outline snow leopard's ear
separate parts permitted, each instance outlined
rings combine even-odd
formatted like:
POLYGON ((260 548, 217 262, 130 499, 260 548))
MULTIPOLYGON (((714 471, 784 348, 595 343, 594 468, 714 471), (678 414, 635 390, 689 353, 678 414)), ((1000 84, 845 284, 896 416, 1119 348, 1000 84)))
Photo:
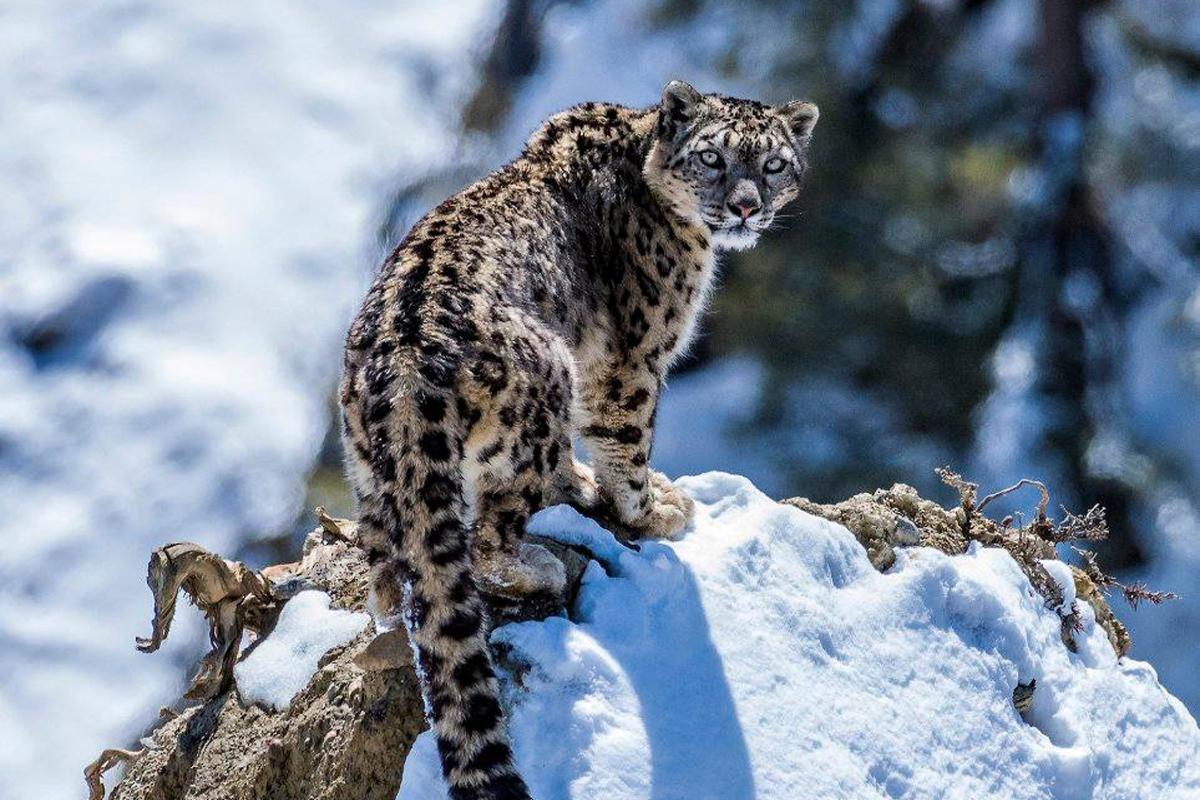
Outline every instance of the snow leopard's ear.
POLYGON ((804 142, 810 137, 819 117, 819 108, 811 102, 793 101, 777 108, 776 112, 790 128, 794 137, 800 142, 804 142))
POLYGON ((688 83, 678 80, 674 80, 664 86, 659 114, 658 135, 660 139, 670 142, 679 141, 690 128, 697 116, 698 108, 703 99, 702 95, 688 83))

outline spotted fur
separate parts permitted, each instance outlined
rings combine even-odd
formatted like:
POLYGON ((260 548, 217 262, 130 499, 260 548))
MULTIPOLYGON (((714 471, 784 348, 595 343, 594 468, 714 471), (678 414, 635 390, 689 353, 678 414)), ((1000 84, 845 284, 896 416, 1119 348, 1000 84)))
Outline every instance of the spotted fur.
POLYGON ((713 275, 713 247, 747 247, 796 194, 816 107, 802 102, 778 107, 697 92, 685 83, 672 82, 659 105, 641 110, 590 102, 553 116, 533 134, 519 158, 440 205, 421 220, 383 265, 348 335, 341 395, 348 464, 373 577, 377 614, 402 620, 409 630, 444 770, 454 800, 505 800, 530 796, 515 769, 486 644, 486 621, 478 589, 511 596, 562 589, 564 569, 545 549, 520 541, 529 515, 552 501, 604 508, 641 536, 674 537, 689 521, 693 503, 648 466, 656 405, 666 369, 687 344, 713 275), (572 441, 578 433, 592 455, 592 468, 576 462, 572 441))

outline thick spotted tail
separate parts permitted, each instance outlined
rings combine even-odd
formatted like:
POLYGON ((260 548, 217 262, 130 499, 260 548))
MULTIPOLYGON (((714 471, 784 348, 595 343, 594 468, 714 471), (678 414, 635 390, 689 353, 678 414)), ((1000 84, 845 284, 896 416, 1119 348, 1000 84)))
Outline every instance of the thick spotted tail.
MULTIPOLYGON (((457 410, 450 397, 428 388, 392 399, 357 405, 347 397, 347 440, 354 445, 352 476, 357 472, 363 540, 374 567, 373 579, 377 611, 386 616, 401 612, 410 635, 426 701, 426 710, 434 733, 452 800, 530 800, 528 789, 516 771, 499 700, 497 679, 487 650, 485 613, 471 570, 471 550, 465 520, 462 461, 463 444, 457 410)), ((351 377, 347 386, 353 396, 358 381, 351 377)))

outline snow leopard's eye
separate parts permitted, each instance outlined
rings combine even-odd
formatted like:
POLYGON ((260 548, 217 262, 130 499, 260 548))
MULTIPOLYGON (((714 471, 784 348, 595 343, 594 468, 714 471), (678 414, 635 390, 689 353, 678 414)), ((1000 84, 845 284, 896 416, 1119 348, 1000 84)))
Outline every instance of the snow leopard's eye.
POLYGON ((711 168, 719 168, 724 166, 724 158, 715 150, 710 149, 699 152, 699 158, 703 164, 711 168))
POLYGON ((780 172, 784 169, 786 162, 781 158, 776 156, 768 159, 763 166, 763 172, 766 174, 772 174, 780 172))

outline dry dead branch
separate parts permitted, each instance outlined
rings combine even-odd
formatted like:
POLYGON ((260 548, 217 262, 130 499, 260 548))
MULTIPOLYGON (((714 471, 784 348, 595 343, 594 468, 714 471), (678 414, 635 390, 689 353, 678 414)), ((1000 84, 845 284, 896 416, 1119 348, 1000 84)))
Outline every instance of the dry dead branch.
POLYGON ((1082 563, 1080 568, 1098 589, 1106 593, 1114 589, 1119 590, 1126 601, 1135 611, 1143 601, 1156 605, 1179 598, 1177 593, 1166 591, 1155 591, 1148 588, 1144 583, 1125 584, 1103 571, 1092 552, 1072 546, 1073 551, 1080 556, 1082 563))
MULTIPOLYGON (((988 495, 976 503, 978 486, 947 467, 934 470, 941 480, 959 493, 963 535, 969 540, 979 541, 985 545, 1005 547, 1049 606, 1058 610, 1062 620, 1062 639, 1070 649, 1075 650, 1074 635, 1082 630, 1082 621, 1077 604, 1063 611, 1063 590, 1041 563, 1042 559, 1057 557, 1053 545, 1079 541, 1100 541, 1108 537, 1109 531, 1105 510, 1097 503, 1081 516, 1063 509, 1063 519, 1055 524, 1045 515, 1051 498, 1045 483, 1026 478, 988 495), (1040 496, 1034 521, 1014 528, 1011 515, 996 524, 980 514, 994 500, 1013 493, 1024 487, 1037 487, 1040 496)), ((1103 571, 1092 552, 1071 546, 1083 562, 1076 572, 1077 592, 1082 579, 1094 587, 1094 594, 1107 593, 1116 587, 1135 610, 1142 601, 1158 604, 1178 597, 1175 593, 1153 591, 1141 584, 1125 585, 1103 571)), ((1128 634, 1110 613, 1100 614, 1116 650, 1121 655, 1128 649, 1128 634)))
POLYGON ((1151 590, 1141 582, 1128 585, 1121 585, 1121 591, 1129 605, 1135 610, 1142 601, 1149 602, 1154 605, 1158 605, 1169 600, 1178 599, 1179 595, 1172 592, 1151 590))
POLYGON ((1032 486, 1039 490, 1041 497, 1037 507, 1038 519, 1042 520, 1046 519, 1046 511, 1050 499, 1048 489, 1042 482, 1024 478, 1010 486, 987 495, 976 507, 976 511, 981 513, 987 505, 999 498, 1013 493, 1026 486, 1032 486))
POLYGON ((1103 507, 1097 504, 1092 506, 1083 516, 1077 516, 1063 508, 1064 519, 1053 529, 1053 540, 1057 542, 1086 541, 1102 541, 1110 535, 1105 511, 1103 507))

